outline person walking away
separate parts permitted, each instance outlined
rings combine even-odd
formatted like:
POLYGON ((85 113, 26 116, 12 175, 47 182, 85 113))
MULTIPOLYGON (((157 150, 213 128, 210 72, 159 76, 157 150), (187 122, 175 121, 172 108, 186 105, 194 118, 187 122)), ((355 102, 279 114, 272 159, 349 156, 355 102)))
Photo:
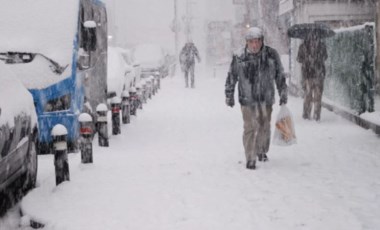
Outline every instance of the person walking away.
POLYGON ((316 121, 320 121, 321 113, 323 88, 324 86, 325 72, 326 74, 325 66, 324 62, 328 57, 326 46, 322 40, 312 33, 305 38, 305 39, 301 45, 300 45, 297 57, 297 61, 302 64, 301 70, 302 74, 301 81, 301 85, 304 92, 303 117, 305 119, 311 119, 311 111, 314 103, 314 113, 313 117, 316 121))
POLYGON ((280 98, 279 104, 282 105, 287 103, 287 86, 282 64, 278 52, 274 49, 268 46, 264 45, 264 38, 262 30, 257 27, 251 27, 245 35, 246 45, 238 54, 233 55, 225 85, 226 104, 231 107, 235 105, 234 98, 235 85, 238 83, 238 92, 244 125, 243 138, 243 143, 245 152, 247 169, 256 169, 256 157, 260 161, 268 161, 267 152, 269 151, 271 130, 270 125, 272 111, 272 107, 275 102, 275 84, 280 98))
POLYGON ((185 77, 185 85, 187 89, 189 86, 188 78, 190 72, 191 78, 191 88, 195 88, 195 79, 194 75, 195 65, 195 58, 197 58, 198 62, 198 64, 201 60, 198 50, 194 44, 193 42, 187 42, 182 49, 180 53, 179 59, 181 67, 181 69, 184 73, 185 77))

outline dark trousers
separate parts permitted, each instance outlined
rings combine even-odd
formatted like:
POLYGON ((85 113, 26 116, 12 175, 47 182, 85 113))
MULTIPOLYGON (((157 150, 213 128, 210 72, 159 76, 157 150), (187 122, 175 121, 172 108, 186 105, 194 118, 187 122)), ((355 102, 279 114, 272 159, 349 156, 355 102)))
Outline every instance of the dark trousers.
POLYGON ((189 74, 190 72, 191 82, 191 87, 194 88, 195 86, 194 68, 196 66, 193 64, 188 66, 187 66, 184 71, 185 77, 185 86, 188 87, 189 87, 189 74))
POLYGON ((303 118, 306 119, 310 119, 311 117, 311 111, 314 104, 314 113, 313 118, 318 121, 320 120, 322 103, 322 98, 324 82, 324 78, 310 78, 306 79, 303 79, 302 86, 305 93, 303 108, 303 118))
POLYGON ((243 143, 245 151, 246 159, 247 161, 251 161, 256 160, 257 154, 266 154, 269 150, 271 130, 270 129, 270 125, 272 110, 272 105, 258 105, 256 106, 241 106, 241 110, 242 112, 244 125, 243 138, 243 143))

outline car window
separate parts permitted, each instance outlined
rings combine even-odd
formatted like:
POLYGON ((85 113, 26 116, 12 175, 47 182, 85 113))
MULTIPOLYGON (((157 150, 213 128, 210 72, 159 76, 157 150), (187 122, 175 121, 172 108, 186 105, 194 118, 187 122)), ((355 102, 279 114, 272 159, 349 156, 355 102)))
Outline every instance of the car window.
POLYGON ((20 116, 16 116, 18 117, 15 117, 15 126, 12 131, 13 131, 12 136, 12 140, 10 148, 10 152, 11 151, 15 149, 16 149, 20 139, 21 130, 22 124, 21 126, 22 120, 20 116))
POLYGON ((23 114, 15 117, 15 120, 14 127, 10 128, 8 125, 4 125, 1 127, 0 134, 0 148, 1 156, 4 157, 10 152, 11 152, 18 147, 18 145, 23 138, 27 137, 30 132, 30 117, 23 114))
POLYGON ((7 125, 2 125, 0 128, 0 149, 1 157, 5 157, 8 153, 10 148, 10 145, 12 140, 11 136, 13 132, 11 131, 9 126, 7 125))
POLYGON ((19 140, 20 141, 24 138, 28 136, 31 132, 31 118, 29 116, 25 116, 25 115, 20 118, 22 118, 21 121, 21 130, 19 140))

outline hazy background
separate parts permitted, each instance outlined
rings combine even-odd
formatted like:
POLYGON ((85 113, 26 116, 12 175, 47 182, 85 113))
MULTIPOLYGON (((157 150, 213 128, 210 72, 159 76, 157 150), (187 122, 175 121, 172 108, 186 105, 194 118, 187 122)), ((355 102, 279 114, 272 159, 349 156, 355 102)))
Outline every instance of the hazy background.
MULTIPOLYGON (((174 52, 175 46, 175 34, 171 29, 174 17, 174 0, 105 0, 108 9, 109 25, 109 31, 113 36, 113 40, 111 44, 120 46, 129 47, 139 43, 147 43, 151 42, 161 44, 172 52, 174 52)), ((204 52, 204 46, 206 39, 206 35, 205 26, 208 20, 234 20, 234 9, 232 4, 232 0, 189 0, 189 16, 192 16, 193 34, 193 40, 198 46, 201 52, 204 52)), ((187 0, 177 0, 177 15, 181 30, 179 36, 179 46, 181 48, 186 39, 184 35, 184 21, 183 19, 186 14, 186 8, 187 0)))

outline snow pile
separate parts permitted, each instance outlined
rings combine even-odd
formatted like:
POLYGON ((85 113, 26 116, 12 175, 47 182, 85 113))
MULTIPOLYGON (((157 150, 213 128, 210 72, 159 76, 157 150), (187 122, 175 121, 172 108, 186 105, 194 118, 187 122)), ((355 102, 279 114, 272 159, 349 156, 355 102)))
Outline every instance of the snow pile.
POLYGON ((5 64, 0 60, 0 75, 6 74, 20 79, 28 89, 41 89, 69 77, 71 73, 74 42, 76 34, 78 17, 79 4, 79 0, 67 0, 63 1, 59 0, 20 0, 16 1, 8 0, 3 0, 0 9, 0 21, 5 23, 1 23, 0 32, 0 53, 5 52, 16 52, 39 53, 53 60, 63 67, 67 66, 64 72, 60 75, 53 73, 49 66, 51 64, 41 56, 36 56, 34 60, 30 63, 24 64, 5 64))
POLYGON ((6 75, 11 78, 18 79, 22 82, 25 87, 29 89, 42 89, 52 85, 67 78, 71 76, 71 69, 70 64, 63 73, 59 75, 53 72, 49 66, 51 64, 45 59, 40 56, 36 56, 33 61, 29 63, 11 64, 6 64, 0 60, 0 75, 6 75))
POLYGON ((7 124, 12 127, 14 123, 15 116, 23 114, 30 115, 32 120, 33 127, 37 123, 37 118, 35 110, 32 96, 24 86, 16 79, 12 79, 6 76, 0 74, 0 110, 1 108, 0 115, 0 127, 5 124, 7 124))
POLYGON ((71 61, 74 38, 76 33, 79 7, 79 0, 24 0, 12 1, 14 0, 2 0, 0 10, 0 19, 1 23, 0 32, 0 52, 10 51, 17 52, 24 52, 41 53, 50 58, 63 65, 68 64, 67 61, 71 61))

